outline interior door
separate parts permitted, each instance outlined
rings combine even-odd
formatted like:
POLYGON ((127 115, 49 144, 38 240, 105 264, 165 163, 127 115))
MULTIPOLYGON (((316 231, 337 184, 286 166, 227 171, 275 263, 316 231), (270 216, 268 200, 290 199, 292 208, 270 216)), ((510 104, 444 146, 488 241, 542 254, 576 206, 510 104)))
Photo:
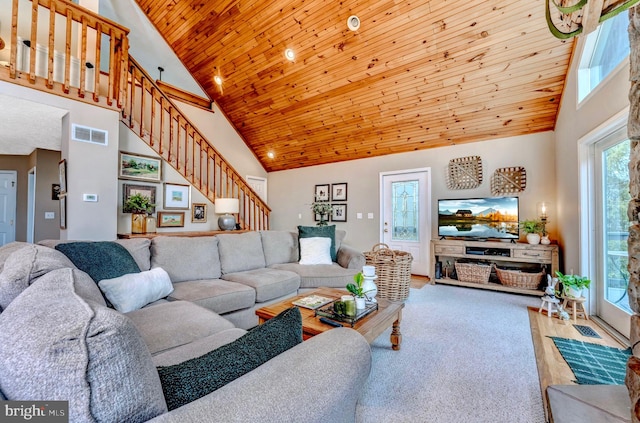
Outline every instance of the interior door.
POLYGON ((265 203, 267 203, 267 179, 262 177, 252 176, 247 175, 246 180, 248 184, 265 203))
POLYGON ((0 246, 11 242, 15 241, 16 198, 17 192, 17 171, 0 171, 0 246))
POLYGON ((430 168, 381 173, 381 242, 387 244, 391 249, 405 251, 411 253, 413 257, 412 266, 412 274, 429 276, 431 267, 429 249, 430 239, 431 215, 430 168))

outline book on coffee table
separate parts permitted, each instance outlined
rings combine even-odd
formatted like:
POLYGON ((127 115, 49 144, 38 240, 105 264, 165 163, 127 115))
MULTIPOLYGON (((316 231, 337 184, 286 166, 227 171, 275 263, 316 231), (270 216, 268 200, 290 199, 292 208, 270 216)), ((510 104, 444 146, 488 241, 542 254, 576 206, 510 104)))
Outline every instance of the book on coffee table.
POLYGON ((316 309, 335 300, 334 299, 317 295, 311 295, 297 300, 292 302, 292 304, 302 307, 310 309, 316 309))

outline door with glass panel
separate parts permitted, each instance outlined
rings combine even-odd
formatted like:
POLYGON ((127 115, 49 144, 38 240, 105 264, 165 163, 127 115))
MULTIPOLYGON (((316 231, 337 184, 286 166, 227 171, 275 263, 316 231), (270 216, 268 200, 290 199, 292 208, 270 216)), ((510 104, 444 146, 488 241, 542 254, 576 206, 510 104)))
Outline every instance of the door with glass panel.
POLYGON ((627 243, 629 222, 627 215, 627 207, 630 199, 629 188, 629 161, 630 143, 626 136, 626 126, 594 144, 595 201, 596 205, 595 215, 596 221, 595 229, 596 249, 596 273, 591 288, 596 287, 598 315, 622 334, 628 337, 629 333, 631 312, 628 301, 627 289, 629 277, 627 267, 628 260, 627 243))
POLYGON ((405 171, 381 173, 381 241, 394 250, 407 251, 413 255, 412 274, 421 275, 430 275, 430 256, 429 251, 430 237, 430 213, 431 209, 430 186, 430 169, 419 169, 405 171))

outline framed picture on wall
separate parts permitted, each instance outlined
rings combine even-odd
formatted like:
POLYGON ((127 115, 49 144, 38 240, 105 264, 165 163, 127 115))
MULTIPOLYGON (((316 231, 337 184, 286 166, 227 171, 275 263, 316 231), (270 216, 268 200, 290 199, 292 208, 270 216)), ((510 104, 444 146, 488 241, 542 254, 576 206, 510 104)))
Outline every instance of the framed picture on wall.
POLYGON ((61 195, 59 198, 59 205, 60 225, 60 229, 66 229, 67 225, 66 210, 66 193, 65 195, 61 195))
POLYGON ((329 201, 330 197, 330 185, 328 184, 324 184, 320 185, 315 185, 315 202, 328 201, 329 201))
POLYGON ((332 184, 331 186, 332 192, 332 196, 331 201, 346 201, 347 199, 347 183, 339 183, 337 184, 332 184))
POLYGON ((55 184, 52 184, 52 194, 51 199, 54 200, 59 200, 60 196, 60 186, 59 182, 58 184, 53 183, 55 184))
POLYGON ((157 214, 157 227, 184 227, 184 220, 185 212, 173 212, 159 211, 157 214))
POLYGON ((120 151, 119 154, 119 172, 118 177, 121 179, 126 179, 150 182, 162 182, 162 159, 154 157, 124 152, 120 151))
POLYGON ((205 223, 207 220, 207 207, 205 203, 193 203, 192 206, 192 220, 191 218, 192 223, 205 223))
MULTIPOLYGON (((145 197, 149 197, 152 204, 156 204, 156 186, 150 185, 123 184, 123 208, 122 213, 131 213, 131 210, 125 206, 126 200, 133 195, 140 194, 145 197)), ((155 206, 149 211, 152 213, 156 212, 155 206)))
POLYGON ((166 183, 164 185, 164 209, 189 209, 190 203, 190 185, 166 183))
POLYGON ((66 167, 66 159, 62 159, 59 163, 58 167, 59 177, 59 183, 60 187, 59 192, 63 194, 67 192, 67 188, 66 167))
POLYGON ((331 220, 335 222, 346 222, 347 220, 347 204, 332 204, 333 211, 332 212, 331 216, 331 220))

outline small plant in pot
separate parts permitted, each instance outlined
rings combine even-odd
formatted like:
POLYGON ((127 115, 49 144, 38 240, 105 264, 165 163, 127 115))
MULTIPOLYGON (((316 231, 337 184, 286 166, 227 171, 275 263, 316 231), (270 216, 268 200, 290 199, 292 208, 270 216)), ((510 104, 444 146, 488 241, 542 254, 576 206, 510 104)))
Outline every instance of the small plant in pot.
POLYGON ((354 283, 350 283, 346 285, 346 289, 355 297, 357 309, 365 309, 365 295, 367 291, 364 291, 364 277, 361 271, 354 276, 354 283))
POLYGON ((146 220, 147 214, 151 214, 151 213, 156 204, 152 204, 150 198, 139 193, 137 193, 127 198, 122 211, 132 213, 132 233, 146 233, 146 220))
POLYGON ((530 244, 539 244, 541 239, 540 234, 544 229, 544 226, 540 220, 526 220, 519 222, 519 228, 526 234, 527 242, 530 244))
POLYGON ((576 298, 581 298, 583 289, 590 287, 591 280, 584 276, 572 275, 563 275, 560 271, 556 271, 556 275, 560 283, 562 283, 562 292, 565 297, 576 298))

